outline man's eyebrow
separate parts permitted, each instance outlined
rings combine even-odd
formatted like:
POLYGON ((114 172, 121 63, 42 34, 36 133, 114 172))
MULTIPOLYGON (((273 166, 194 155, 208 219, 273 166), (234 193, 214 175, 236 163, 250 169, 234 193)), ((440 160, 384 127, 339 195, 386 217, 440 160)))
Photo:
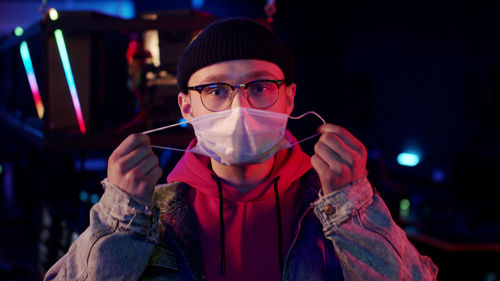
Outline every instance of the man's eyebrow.
POLYGON ((247 78, 251 80, 253 79, 262 78, 272 78, 277 79, 280 77, 275 77, 277 76, 272 73, 267 71, 254 71, 256 72, 251 72, 246 75, 247 78))

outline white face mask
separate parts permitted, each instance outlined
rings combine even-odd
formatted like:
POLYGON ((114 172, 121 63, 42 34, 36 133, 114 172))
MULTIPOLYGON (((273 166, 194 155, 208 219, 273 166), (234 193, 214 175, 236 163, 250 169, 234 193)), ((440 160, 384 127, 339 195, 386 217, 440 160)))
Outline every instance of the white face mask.
MULTIPOLYGON (((190 122, 193 126, 197 141, 197 145, 189 150, 185 150, 166 147, 152 146, 152 147, 192 152, 208 156, 225 165, 240 165, 261 163, 264 162, 274 155, 278 150, 290 147, 296 144, 316 136, 317 134, 295 143, 291 143, 284 138, 288 118, 298 119, 308 114, 315 114, 324 123, 326 122, 317 113, 310 111, 298 117, 292 117, 287 114, 244 107, 239 107, 233 109, 212 113, 193 118, 190 122)), ((184 122, 144 132, 145 134, 183 124, 187 122, 184 122)))

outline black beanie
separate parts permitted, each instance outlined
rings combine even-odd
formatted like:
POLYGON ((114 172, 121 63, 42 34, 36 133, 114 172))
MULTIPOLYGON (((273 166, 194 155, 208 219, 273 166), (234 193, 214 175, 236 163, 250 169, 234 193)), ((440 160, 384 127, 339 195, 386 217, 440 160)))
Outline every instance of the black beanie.
POLYGON ((188 82, 192 74, 202 68, 220 62, 241 59, 258 59, 274 63, 281 68, 284 74, 286 84, 292 83, 294 78, 294 73, 293 58, 290 52, 271 30, 265 26, 249 19, 241 18, 230 18, 221 20, 214 22, 205 28, 186 48, 179 59, 177 67, 177 83, 180 91, 187 93, 188 82))

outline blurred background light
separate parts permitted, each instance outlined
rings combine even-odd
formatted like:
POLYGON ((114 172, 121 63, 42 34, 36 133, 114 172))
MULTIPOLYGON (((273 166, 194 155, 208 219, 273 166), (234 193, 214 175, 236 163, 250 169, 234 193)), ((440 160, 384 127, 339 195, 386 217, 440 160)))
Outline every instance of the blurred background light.
MULTIPOLYGON (((107 15, 119 17, 125 19, 131 19, 135 17, 136 13, 136 3, 132 0, 86 0, 82 1, 70 0, 52 0, 47 4, 52 8, 48 10, 50 20, 55 20, 51 14, 52 9, 57 12, 57 18, 59 18, 61 12, 82 11, 93 11, 107 15)), ((27 0, 18 1, 16 0, 1 0, 0 5, 0 34, 12 32, 16 26, 27 26, 42 19, 42 15, 40 12, 40 3, 43 1, 27 0)))
POLYGON ((200 9, 202 8, 204 4, 204 0, 191 0, 191 4, 192 8, 196 9, 200 9))
POLYGON ((404 166, 413 167, 419 164, 420 160, 420 156, 418 154, 414 153, 406 152, 402 152, 404 153, 400 153, 397 157, 397 161, 400 165, 404 166))
POLYGON ((160 65, 160 57, 159 34, 158 30, 149 30, 145 32, 144 32, 143 36, 144 42, 144 47, 151 55, 151 59, 154 66, 159 67, 160 65))
POLYGON ((103 158, 89 158, 87 159, 81 160, 79 159, 74 162, 74 166, 75 170, 80 171, 105 171, 107 167, 107 160, 103 158))
POLYGON ((90 197, 90 202, 93 204, 95 204, 99 201, 100 197, 96 194, 92 194, 90 197))
POLYGON ((408 210, 410 207, 410 201, 407 199, 402 199, 400 202, 400 209, 404 210, 408 210))
POLYGON ((22 36, 24 32, 23 28, 19 26, 17 26, 16 28, 15 26, 14 33, 17 36, 22 36))
POLYGON ((89 199, 89 195, 85 190, 81 190, 83 191, 80 191, 79 196, 80 201, 84 202, 84 203, 88 201, 89 199))
POLYGON ((410 202, 409 200, 405 198, 400 201, 400 206, 399 213, 400 219, 406 220, 409 218, 410 214, 410 202))
POLYGON ((446 179, 446 175, 444 171, 436 168, 436 169, 433 170, 431 176, 432 181, 433 181, 437 183, 443 183, 446 179))
POLYGON ((49 16, 49 17, 52 21, 56 21, 59 17, 57 10, 54 8, 50 8, 48 12, 49 16))

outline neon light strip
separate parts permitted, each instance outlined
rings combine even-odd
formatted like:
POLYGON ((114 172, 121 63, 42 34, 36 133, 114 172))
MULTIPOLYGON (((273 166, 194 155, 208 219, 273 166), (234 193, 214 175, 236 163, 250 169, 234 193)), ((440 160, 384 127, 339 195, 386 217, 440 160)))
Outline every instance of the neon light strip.
POLYGON ((37 82, 32 63, 27 43, 28 42, 24 41, 20 44, 20 51, 22 59, 26 72, 28 80, 31 90, 35 104, 35 105, 39 119, 42 119, 44 112, 44 107, 41 99, 39 90, 37 82))
POLYGON ((86 129, 81 108, 80 103, 75 84, 67 51, 66 46, 62 32, 60 29, 55 29, 54 33, 59 52, 63 66, 67 82, 72 99, 73 103, 80 130, 82 134, 86 133, 86 129))

